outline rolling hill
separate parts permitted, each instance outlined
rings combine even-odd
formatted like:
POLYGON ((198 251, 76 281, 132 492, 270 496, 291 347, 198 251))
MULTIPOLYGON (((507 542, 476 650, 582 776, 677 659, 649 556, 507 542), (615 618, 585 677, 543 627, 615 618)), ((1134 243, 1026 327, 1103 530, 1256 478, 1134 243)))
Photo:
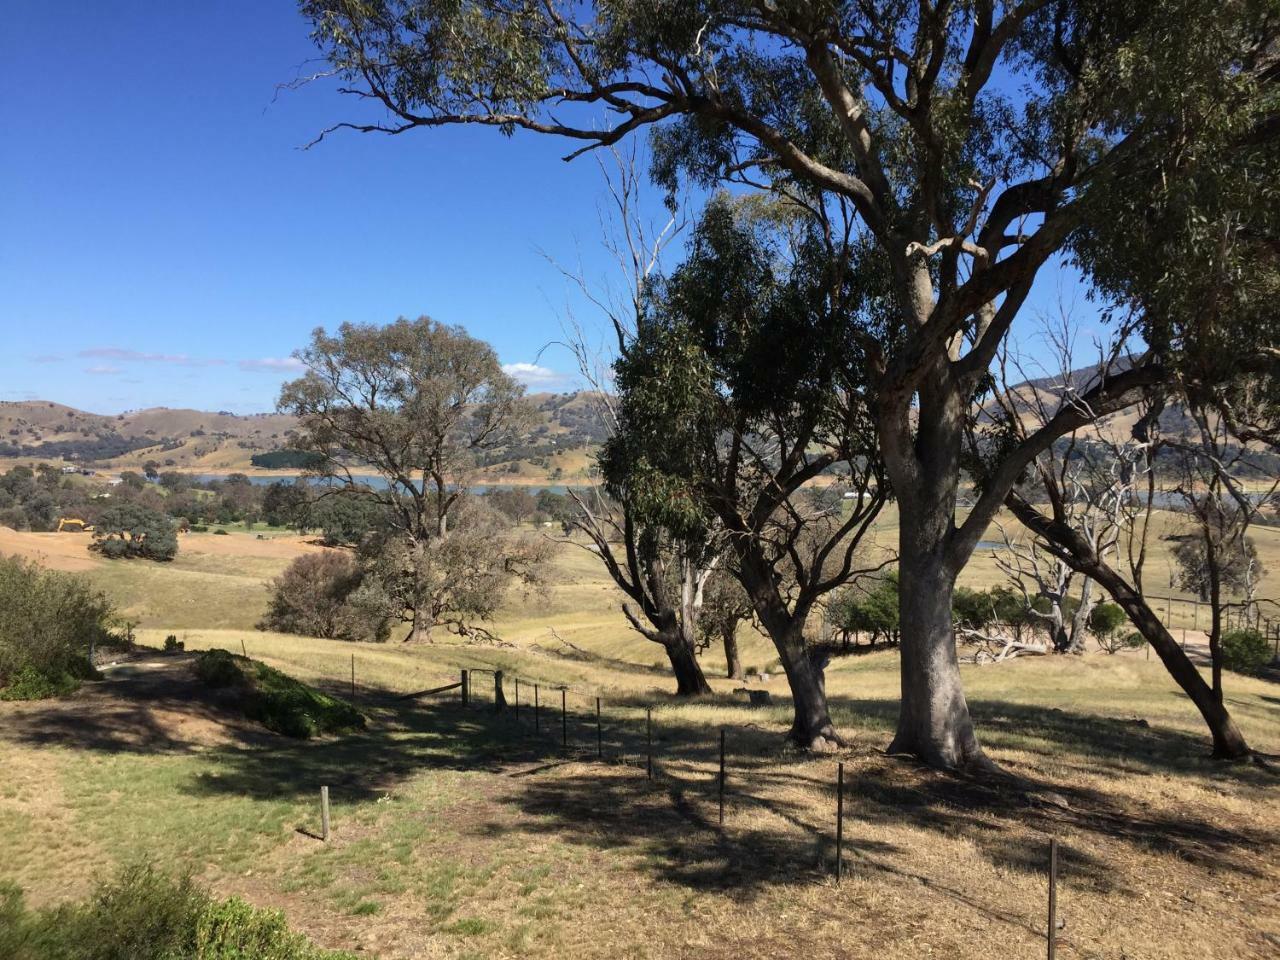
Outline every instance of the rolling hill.
MULTIPOLYGON (((249 415, 158 407, 110 415, 90 413, 47 400, 0 402, 0 459, 10 462, 49 462, 80 465, 102 471, 140 470, 150 461, 163 470, 202 473, 270 473, 253 465, 253 456, 291 448, 298 427, 293 417, 274 413, 249 415)), ((580 392, 567 394, 534 394, 529 397, 539 416, 525 443, 489 453, 481 464, 482 480, 506 483, 576 482, 587 478, 594 450, 606 435, 590 394, 580 392)))

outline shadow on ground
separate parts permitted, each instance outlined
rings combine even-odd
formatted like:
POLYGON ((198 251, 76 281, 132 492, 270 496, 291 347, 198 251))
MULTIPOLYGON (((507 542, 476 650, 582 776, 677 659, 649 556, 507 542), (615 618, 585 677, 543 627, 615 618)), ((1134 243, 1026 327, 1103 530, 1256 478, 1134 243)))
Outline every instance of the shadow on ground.
MULTIPOLYGON (((777 883, 829 875, 834 856, 834 758, 810 759, 783 749, 776 729, 756 724, 760 713, 740 704, 741 722, 727 727, 727 827, 719 829, 716 773, 720 753, 717 731, 665 715, 653 739, 656 776, 647 781, 645 724, 640 701, 613 701, 598 732, 593 711, 560 715, 558 701, 540 711, 536 733, 532 711, 495 713, 491 704, 463 707, 454 693, 406 701, 367 687, 357 692, 371 724, 364 733, 318 741, 291 741, 250 726, 179 675, 177 658, 167 684, 145 670, 46 709, 26 709, 0 736, 19 743, 111 752, 157 753, 202 751, 212 762, 183 788, 192 795, 301 799, 325 783, 348 802, 373 801, 409 778, 434 770, 480 771, 504 777, 511 789, 496 790, 475 830, 489 836, 552 832, 565 842, 634 854, 659 878, 693 888, 747 895, 777 883), (210 741, 204 724, 224 727, 220 740, 210 741), (185 715, 201 725, 199 732, 171 718, 185 715), (501 816, 503 804, 526 816, 501 816)), ((1128 804, 1080 784, 1046 781, 1024 768, 1017 783, 985 782, 944 776, 864 747, 848 754, 848 863, 923 883, 1005 920, 995 901, 985 907, 973 891, 946 889, 914 871, 908 851, 870 837, 866 827, 908 824, 943 837, 963 835, 992 863, 1017 872, 1042 874, 1046 838, 1058 832, 1087 834, 1131 852, 1163 851, 1216 870, 1258 876, 1252 855, 1277 843, 1273 832, 1222 827, 1191 810, 1177 814, 1128 804)), ((987 744, 1050 754, 1055 764, 1121 774, 1139 769, 1258 785, 1275 781, 1265 770, 1210 764, 1200 737, 1125 720, 997 701, 970 702, 987 744)), ((1062 870, 1076 883, 1104 893, 1117 888, 1110 865, 1067 843, 1062 870)), ((881 726, 891 725, 898 703, 887 700, 836 700, 832 705, 881 726)))

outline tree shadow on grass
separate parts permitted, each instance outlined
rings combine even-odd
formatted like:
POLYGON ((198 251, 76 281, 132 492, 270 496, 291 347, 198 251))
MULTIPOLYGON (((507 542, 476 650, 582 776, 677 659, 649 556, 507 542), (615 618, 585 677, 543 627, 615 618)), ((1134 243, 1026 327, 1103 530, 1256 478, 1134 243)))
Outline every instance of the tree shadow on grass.
MULTIPOLYGON (((597 746, 594 711, 573 711, 562 726, 557 703, 546 709, 536 735, 530 710, 495 714, 491 706, 464 707, 451 695, 402 702, 385 691, 362 688, 359 704, 371 717, 369 730, 346 737, 298 742, 245 728, 218 747, 183 741, 181 729, 120 738, 112 728, 132 722, 126 712, 105 725, 72 727, 71 718, 32 721, 5 736, 35 745, 55 742, 80 749, 148 753, 202 749, 209 762, 183 789, 194 797, 309 798, 323 785, 344 802, 373 801, 411 777, 434 770, 474 771, 503 776, 515 785, 498 798, 529 816, 492 818, 480 828, 487 834, 553 831, 567 842, 637 854, 663 879, 689 887, 746 895, 788 880, 826 876, 831 870, 835 771, 830 758, 810 759, 785 751, 775 727, 757 725, 758 711, 739 703, 741 721, 728 728, 729 828, 722 834, 716 821, 717 728, 664 715, 655 738, 656 783, 645 780, 647 738, 639 701, 611 701, 632 711, 626 716, 606 715, 597 746), (609 763, 580 763, 593 760, 599 748, 609 763), (751 807, 761 816, 742 816, 751 807)), ((858 832, 861 826, 904 824, 943 836, 964 835, 994 864, 1023 873, 1043 873, 1043 844, 1029 842, 1026 832, 1045 836, 1067 829, 1108 839, 1136 851, 1166 851, 1209 868, 1258 876, 1246 852, 1266 851, 1277 843, 1273 832, 1222 828, 1191 811, 1176 816, 1129 805, 1083 785, 1037 780, 1018 768, 1023 782, 1013 785, 945 776, 865 750, 851 757, 849 851, 864 868, 930 883, 913 871, 908 852, 858 832)), ((1199 737, 1129 721, 1011 703, 974 700, 972 708, 987 745, 1044 753, 1058 764, 1123 776, 1137 769, 1274 784, 1265 771, 1212 764, 1199 737)), ((1064 868, 1075 882, 1100 891, 1115 889, 1109 865, 1065 843, 1064 868)), ((887 726, 897 714, 896 700, 834 700, 833 706, 887 726)), ((714 700, 721 714, 735 705, 714 700)))

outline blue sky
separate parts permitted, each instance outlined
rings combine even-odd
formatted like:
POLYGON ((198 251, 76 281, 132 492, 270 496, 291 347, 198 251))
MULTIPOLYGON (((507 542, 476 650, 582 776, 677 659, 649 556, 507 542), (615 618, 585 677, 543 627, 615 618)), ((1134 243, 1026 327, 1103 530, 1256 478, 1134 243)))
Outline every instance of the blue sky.
MULTIPOLYGON (((158 405, 254 412, 271 409, 281 380, 294 374, 286 360, 315 327, 428 314, 492 342, 505 363, 533 365, 543 347, 561 336, 566 307, 590 321, 592 315, 548 258, 604 279, 616 270, 600 246, 604 182, 590 156, 566 165, 560 158, 572 144, 527 134, 507 139, 488 129, 443 129, 395 137, 341 133, 308 150, 299 149, 327 125, 351 116, 357 105, 321 85, 277 93, 276 85, 317 68, 305 23, 289 0, 221 0, 211 3, 76 0, 58 5, 22 0, 10 6, 0 42, 0 369, 0 399, 51 399, 101 413, 158 405)), ((529 383, 533 389, 566 389, 574 384, 572 359, 554 345, 543 353, 529 383)), ((1037 295, 1048 304, 1062 282, 1052 275, 1037 295)))

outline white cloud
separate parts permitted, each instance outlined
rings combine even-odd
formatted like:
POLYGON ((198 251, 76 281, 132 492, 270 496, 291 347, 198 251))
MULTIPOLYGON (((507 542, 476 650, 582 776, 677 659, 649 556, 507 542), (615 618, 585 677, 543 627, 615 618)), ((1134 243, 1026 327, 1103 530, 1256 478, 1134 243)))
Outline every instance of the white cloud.
POLYGON ((301 369, 305 366, 302 361, 295 357, 277 358, 248 359, 239 361, 240 368, 244 370, 281 370, 288 371, 301 369))
POLYGON ((502 369, 507 374, 531 389, 538 390, 562 390, 568 387, 571 379, 569 375, 534 363, 522 362, 503 364, 502 369))
POLYGON ((96 358, 128 362, 163 363, 191 367, 218 366, 226 364, 225 360, 214 358, 198 358, 183 354, 172 354, 152 353, 117 347, 96 347, 79 351, 77 355, 83 358, 96 358))
POLYGON ((107 375, 118 374, 123 372, 122 368, 106 364, 96 365, 85 368, 84 372, 88 374, 97 375, 107 375))

